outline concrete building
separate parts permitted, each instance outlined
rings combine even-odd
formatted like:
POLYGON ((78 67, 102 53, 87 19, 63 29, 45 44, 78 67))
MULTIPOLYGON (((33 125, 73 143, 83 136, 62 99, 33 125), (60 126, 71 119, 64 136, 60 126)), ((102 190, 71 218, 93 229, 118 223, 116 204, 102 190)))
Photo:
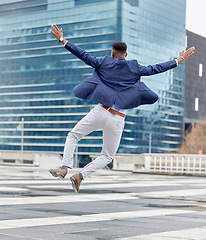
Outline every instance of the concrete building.
POLYGON ((187 31, 187 47, 194 46, 196 47, 195 53, 191 59, 186 62, 186 70, 185 87, 184 120, 186 129, 192 125, 200 120, 204 119, 206 116, 206 93, 205 95, 206 87, 206 76, 205 72, 206 60, 205 56, 206 48, 206 38, 189 31, 187 31))

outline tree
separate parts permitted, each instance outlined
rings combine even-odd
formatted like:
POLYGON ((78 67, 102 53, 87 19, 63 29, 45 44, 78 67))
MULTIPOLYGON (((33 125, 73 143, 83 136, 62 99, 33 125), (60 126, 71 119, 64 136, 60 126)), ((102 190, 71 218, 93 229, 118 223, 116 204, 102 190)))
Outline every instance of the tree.
POLYGON ((206 154, 206 120, 204 120, 199 123, 195 124, 191 131, 186 135, 185 140, 182 145, 180 151, 179 149, 178 153, 183 154, 206 154))

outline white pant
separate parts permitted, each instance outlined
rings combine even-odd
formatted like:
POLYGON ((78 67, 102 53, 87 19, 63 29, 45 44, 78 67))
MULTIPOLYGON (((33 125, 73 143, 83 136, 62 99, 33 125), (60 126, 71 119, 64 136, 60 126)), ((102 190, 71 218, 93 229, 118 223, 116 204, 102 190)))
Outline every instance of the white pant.
POLYGON ((118 149, 122 133, 124 126, 124 118, 118 115, 114 115, 105 109, 100 105, 98 105, 90 111, 83 119, 79 121, 73 129, 68 134, 65 145, 62 165, 67 166, 72 169, 73 165, 73 157, 74 151, 78 141, 88 134, 94 131, 99 129, 103 130, 103 147, 100 156, 90 163, 85 166, 80 172, 84 178, 96 171, 104 167, 112 161, 118 149))

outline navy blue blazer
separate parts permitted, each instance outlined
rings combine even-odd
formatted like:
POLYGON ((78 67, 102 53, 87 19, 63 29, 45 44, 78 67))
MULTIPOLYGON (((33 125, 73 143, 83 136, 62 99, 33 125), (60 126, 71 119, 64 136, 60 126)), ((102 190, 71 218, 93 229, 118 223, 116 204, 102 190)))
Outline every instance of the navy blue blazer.
POLYGON ((110 107, 114 105, 116 109, 130 109, 145 104, 152 104, 158 100, 158 95, 151 90, 142 82, 140 82, 140 77, 145 76, 152 75, 164 72, 177 66, 176 60, 172 60, 167 62, 154 65, 144 66, 138 64, 137 60, 129 60, 129 61, 124 58, 113 59, 112 57, 108 56, 101 58, 96 58, 82 49, 68 41, 65 48, 87 64, 95 68, 93 74, 78 85, 74 87, 73 92, 76 97, 83 99, 92 100, 110 107))

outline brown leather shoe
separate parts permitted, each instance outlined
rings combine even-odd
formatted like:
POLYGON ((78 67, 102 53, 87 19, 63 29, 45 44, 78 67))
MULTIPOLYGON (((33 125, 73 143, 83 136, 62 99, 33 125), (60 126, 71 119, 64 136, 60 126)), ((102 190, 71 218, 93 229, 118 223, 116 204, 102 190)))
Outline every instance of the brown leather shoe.
POLYGON ((78 193, 79 192, 79 188, 82 181, 80 178, 79 173, 78 173, 74 174, 74 175, 70 177, 71 183, 72 181, 72 186, 75 192, 78 193))
POLYGON ((66 175, 68 171, 67 169, 58 168, 56 169, 50 169, 49 171, 52 175, 52 176, 56 177, 65 178, 66 175))

